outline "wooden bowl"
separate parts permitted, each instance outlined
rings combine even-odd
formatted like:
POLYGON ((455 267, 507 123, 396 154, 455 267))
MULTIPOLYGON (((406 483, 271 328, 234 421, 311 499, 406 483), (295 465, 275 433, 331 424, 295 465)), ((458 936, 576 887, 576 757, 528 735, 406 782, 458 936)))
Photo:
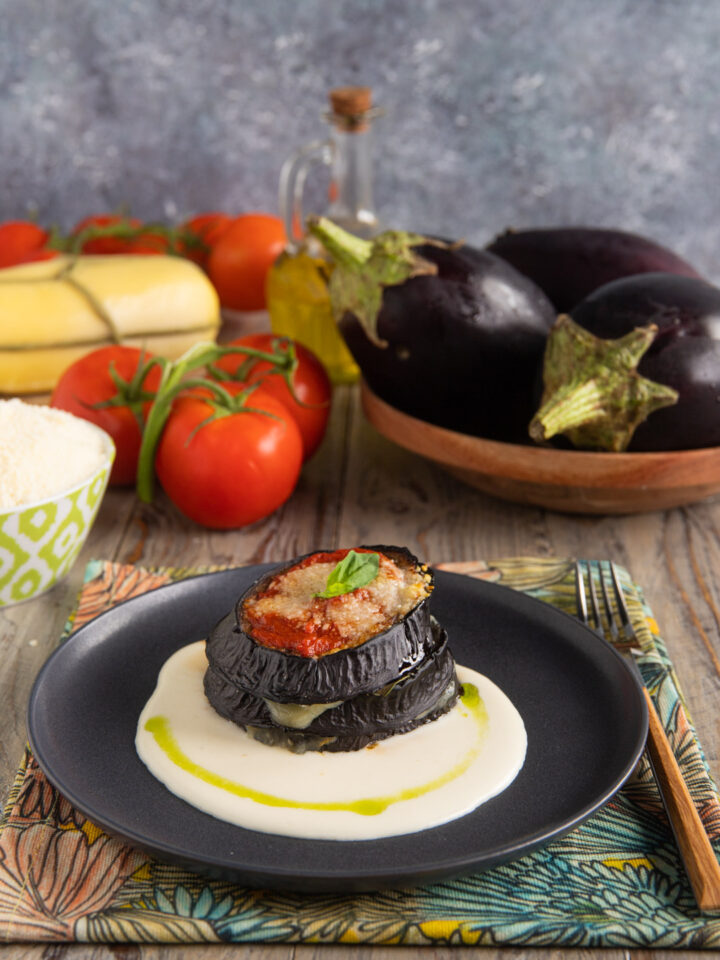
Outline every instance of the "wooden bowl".
POLYGON ((406 414, 387 404, 362 383, 362 405, 366 417, 382 435, 401 446, 436 462, 449 472, 477 489, 503 499, 564 512, 591 514, 624 514, 662 510, 702 500, 720 492, 720 447, 655 453, 603 453, 562 450, 497 442, 439 427, 406 414))

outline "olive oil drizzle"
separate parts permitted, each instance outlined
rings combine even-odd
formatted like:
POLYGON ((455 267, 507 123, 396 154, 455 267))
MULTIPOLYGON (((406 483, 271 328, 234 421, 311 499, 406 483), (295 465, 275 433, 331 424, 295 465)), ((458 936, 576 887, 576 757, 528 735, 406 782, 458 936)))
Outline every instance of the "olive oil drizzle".
POLYGON ((404 789, 393 794, 344 802, 309 802, 292 800, 259 791, 224 777, 205 768, 188 757, 180 748, 173 734, 168 719, 159 714, 146 720, 145 728, 153 737, 158 746, 175 765, 204 782, 242 798, 246 798, 267 806, 324 811, 344 811, 366 816, 378 815, 395 803, 416 798, 433 791, 462 775, 472 764, 480 752, 482 741, 488 725, 488 715, 483 701, 476 686, 467 682, 462 688, 461 701, 476 723, 478 735, 475 745, 462 759, 449 770, 425 784, 404 789))

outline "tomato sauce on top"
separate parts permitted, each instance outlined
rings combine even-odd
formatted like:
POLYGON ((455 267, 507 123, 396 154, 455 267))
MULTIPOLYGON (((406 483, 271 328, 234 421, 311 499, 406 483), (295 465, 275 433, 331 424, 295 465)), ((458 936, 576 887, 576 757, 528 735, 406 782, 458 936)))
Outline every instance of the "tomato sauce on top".
MULTIPOLYGON (((305 657, 319 657, 332 652, 357 646, 388 628, 417 605, 430 591, 428 579, 423 570, 411 565, 401 565, 380 552, 378 574, 370 583, 337 597, 325 598, 316 595, 324 591, 329 574, 349 552, 349 548, 313 554, 278 574, 243 602, 243 627, 260 645, 305 657)), ((358 552, 376 552, 371 550, 353 548, 358 552)))

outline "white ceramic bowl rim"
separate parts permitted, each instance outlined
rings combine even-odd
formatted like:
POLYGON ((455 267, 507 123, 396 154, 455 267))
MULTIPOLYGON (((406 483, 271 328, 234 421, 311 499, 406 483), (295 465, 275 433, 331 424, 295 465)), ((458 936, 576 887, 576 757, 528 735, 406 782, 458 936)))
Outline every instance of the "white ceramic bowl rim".
POLYGON ((100 435, 104 445, 104 456, 102 462, 87 476, 82 480, 39 500, 28 501, 5 508, 0 507, 0 517, 5 517, 54 502, 79 490, 89 485, 92 481, 102 470, 110 468, 115 457, 116 449, 112 437, 104 430, 95 424, 85 420, 86 425, 100 435))

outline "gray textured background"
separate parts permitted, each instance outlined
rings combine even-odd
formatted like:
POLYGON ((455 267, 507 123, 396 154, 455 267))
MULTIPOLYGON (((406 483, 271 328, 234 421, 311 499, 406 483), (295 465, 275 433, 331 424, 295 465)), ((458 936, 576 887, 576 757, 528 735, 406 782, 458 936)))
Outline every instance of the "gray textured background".
POLYGON ((34 209, 42 221, 68 226, 85 214, 125 206, 140 217, 173 219, 205 209, 275 210, 277 178, 282 159, 297 145, 324 133, 321 116, 328 87, 350 83, 370 84, 387 113, 376 129, 376 203, 385 223, 485 241, 504 227, 567 223, 616 226, 639 231, 670 245, 717 281, 720 273, 720 1, 709 0, 251 0, 0 0, 0 218, 23 216, 34 209))

